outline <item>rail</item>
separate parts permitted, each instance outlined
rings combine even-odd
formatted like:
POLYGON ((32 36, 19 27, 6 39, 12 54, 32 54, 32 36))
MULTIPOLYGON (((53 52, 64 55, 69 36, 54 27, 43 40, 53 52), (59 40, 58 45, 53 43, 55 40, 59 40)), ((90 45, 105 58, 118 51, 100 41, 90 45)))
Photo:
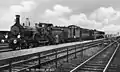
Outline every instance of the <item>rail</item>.
POLYGON ((104 72, 106 72, 108 68, 111 63, 111 62, 115 56, 116 53, 120 45, 119 43, 120 42, 114 41, 118 43, 118 45, 110 59, 107 64, 103 71, 104 72))
MULTIPOLYGON (((17 51, 15 51, 3 53, 0 54, 0 71, 6 69, 10 70, 8 71, 11 72, 13 71, 12 67, 13 69, 13 66, 19 64, 29 62, 38 60, 38 65, 35 65, 37 66, 40 65, 38 66, 46 64, 49 62, 51 62, 55 61, 56 63, 56 67, 57 65, 57 59, 60 59, 64 57, 67 59, 68 62, 68 55, 74 54, 76 58, 76 53, 80 52, 81 51, 89 48, 90 46, 89 43, 92 44, 96 43, 94 44, 98 45, 98 43, 96 42, 104 42, 101 40, 99 40, 97 41, 85 43, 81 44, 80 43, 70 44, 71 45, 67 44, 63 46, 64 45, 56 45, 59 47, 54 46, 50 47, 51 46, 47 46, 39 48, 29 49, 17 51), (55 56, 55 58, 51 60, 49 60, 46 62, 42 62, 41 59, 44 58, 48 57, 50 56, 55 56), (66 52, 64 53, 68 52, 66 53, 68 54, 60 57, 58 57, 58 54, 62 53, 66 52), (84 49, 80 48, 82 49, 79 48, 84 46, 84 45, 89 46, 89 47, 85 47, 84 49), (49 47, 49 49, 45 49, 48 47, 49 47), (69 51, 74 51, 70 53, 69 51), (32 60, 32 57, 36 57, 34 58, 32 60), (28 58, 30 59, 27 59, 28 58), (27 60, 24 60, 25 59, 27 60), (18 61, 19 60, 21 61, 18 61)), ((27 69, 35 67, 35 66, 31 66, 33 65, 30 66, 22 69, 19 71, 23 71, 27 69)))
MULTIPOLYGON (((69 72, 75 72, 81 67, 87 63, 87 62, 91 60, 97 56, 105 50, 109 48, 109 47, 115 43, 115 42, 112 43, 98 52, 94 55, 92 56, 88 59, 76 67, 69 72)), ((106 66, 103 70, 103 72, 107 72, 106 71, 112 60, 119 46, 119 44, 118 44, 113 54, 108 62, 106 66)))
POLYGON ((108 68, 115 55, 120 45, 118 43, 118 45, 110 59, 107 64, 103 71, 103 72, 107 72, 106 71, 108 68))

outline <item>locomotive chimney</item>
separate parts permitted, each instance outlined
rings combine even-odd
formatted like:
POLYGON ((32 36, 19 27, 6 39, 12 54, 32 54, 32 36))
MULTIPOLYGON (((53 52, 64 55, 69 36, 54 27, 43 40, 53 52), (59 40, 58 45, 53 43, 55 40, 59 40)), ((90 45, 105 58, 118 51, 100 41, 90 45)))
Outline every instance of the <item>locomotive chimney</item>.
POLYGON ((16 15, 16 24, 20 24, 20 15, 16 15))

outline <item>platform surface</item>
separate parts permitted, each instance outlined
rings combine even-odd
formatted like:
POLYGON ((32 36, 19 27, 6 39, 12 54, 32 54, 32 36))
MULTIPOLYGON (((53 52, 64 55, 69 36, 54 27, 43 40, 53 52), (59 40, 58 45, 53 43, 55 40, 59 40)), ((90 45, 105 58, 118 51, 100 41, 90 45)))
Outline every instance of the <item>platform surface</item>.
MULTIPOLYGON (((66 43, 57 45, 53 45, 47 46, 39 47, 28 49, 19 50, 15 51, 6 52, 0 53, 0 60, 3 60, 12 58, 21 56, 26 55, 32 54, 45 51, 49 50, 63 47, 70 46, 74 45, 79 44, 90 42, 93 40, 89 40, 89 41, 76 42, 66 43)), ((101 40, 99 39, 95 40, 92 41, 94 41, 101 40)))

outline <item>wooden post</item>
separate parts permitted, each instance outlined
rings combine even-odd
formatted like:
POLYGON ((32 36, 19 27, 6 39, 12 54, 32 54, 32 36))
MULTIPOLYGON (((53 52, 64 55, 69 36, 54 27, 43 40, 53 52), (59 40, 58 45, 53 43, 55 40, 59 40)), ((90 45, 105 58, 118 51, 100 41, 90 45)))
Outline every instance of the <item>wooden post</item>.
POLYGON ((55 50, 55 63, 57 69, 57 50, 55 50))
POLYGON ((10 59, 9 64, 9 72, 12 72, 12 61, 10 59))
POLYGON ((81 63, 83 60, 83 55, 84 49, 83 51, 84 45, 83 43, 81 54, 81 63))
POLYGON ((67 63, 68 61, 68 47, 67 49, 67 63))
POLYGON ((39 62, 39 70, 41 67, 41 54, 38 54, 39 62))
POLYGON ((76 53, 77 55, 76 50, 77 46, 75 46, 75 57, 73 58, 77 58, 76 53))

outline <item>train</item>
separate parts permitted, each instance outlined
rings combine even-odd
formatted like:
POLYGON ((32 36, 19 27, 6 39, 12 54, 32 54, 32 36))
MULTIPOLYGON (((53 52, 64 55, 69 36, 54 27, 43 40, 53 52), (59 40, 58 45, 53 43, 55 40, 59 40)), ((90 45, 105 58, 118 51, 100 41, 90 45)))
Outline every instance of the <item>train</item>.
POLYGON ((16 50, 16 48, 24 49, 25 48, 31 48, 44 45, 49 45, 63 43, 72 42, 79 41, 88 40, 92 40, 100 38, 104 38, 104 36, 105 32, 96 30, 82 28, 78 26, 74 25, 70 25, 65 27, 66 26, 54 26, 53 24, 49 23, 44 23, 38 22, 40 23, 35 23, 35 26, 30 26, 30 23, 29 18, 26 18, 26 23, 20 24, 20 15, 16 15, 15 23, 12 27, 11 25, 11 29, 8 35, 8 39, 9 47, 13 49, 14 50, 16 50))

